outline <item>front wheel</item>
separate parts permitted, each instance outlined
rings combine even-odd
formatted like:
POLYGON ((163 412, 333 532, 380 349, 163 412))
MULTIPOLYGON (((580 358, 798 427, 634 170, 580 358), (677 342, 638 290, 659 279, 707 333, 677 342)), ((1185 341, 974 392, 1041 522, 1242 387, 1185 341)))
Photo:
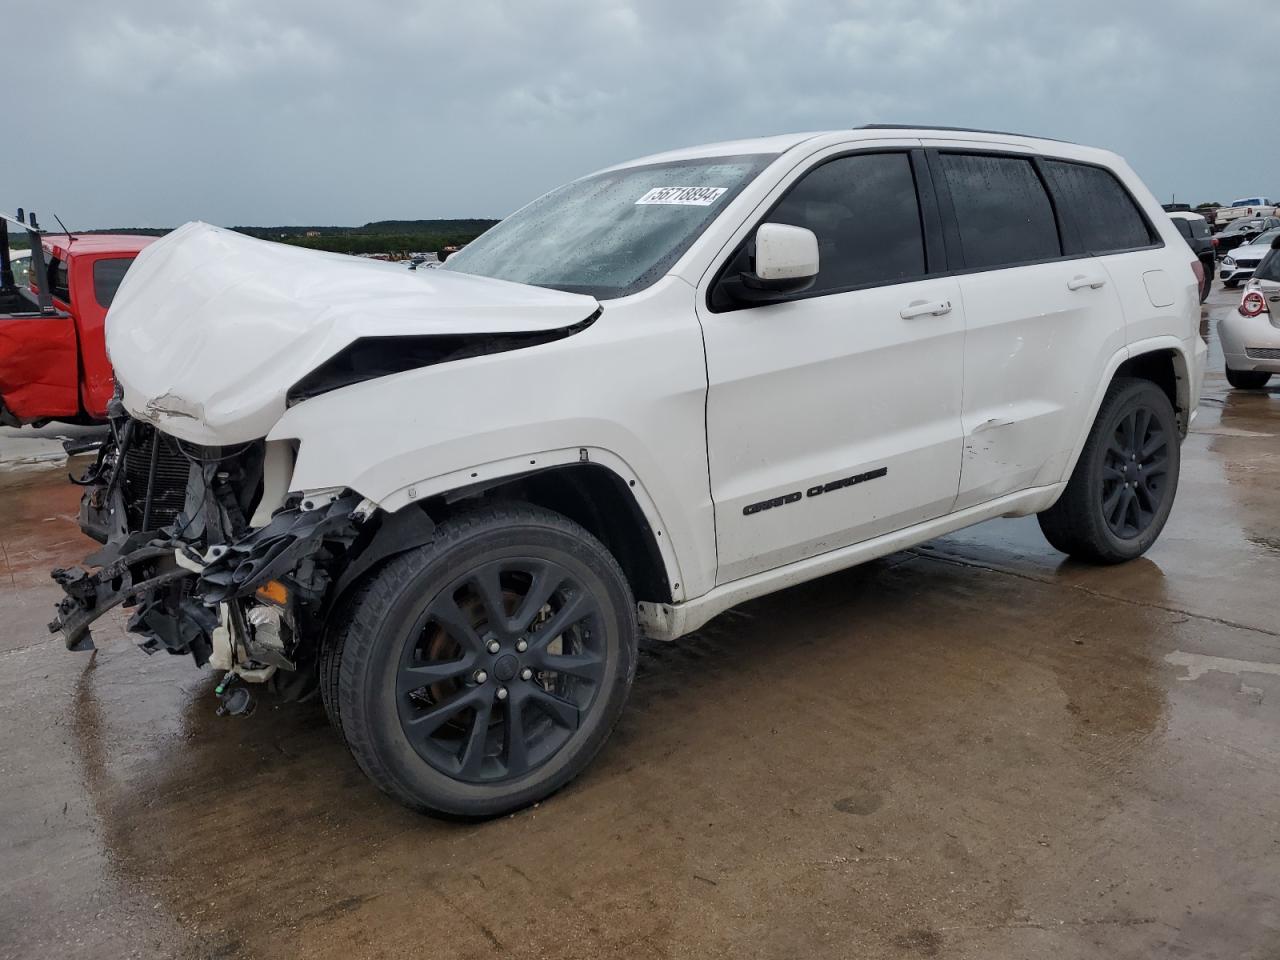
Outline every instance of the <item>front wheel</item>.
POLYGON ((1262 371, 1242 371, 1234 370, 1228 366, 1226 370, 1226 377, 1231 387, 1239 389, 1260 389, 1266 386, 1271 376, 1270 372, 1262 371))
POLYGON ((605 742, 623 709, 635 672, 638 631, 630 588, 614 558, 596 538, 564 516, 527 505, 508 504, 483 508, 442 523, 432 543, 396 557, 362 588, 342 638, 337 693, 341 732, 360 767, 383 791, 413 809, 438 815, 472 818, 499 816, 547 797, 583 770, 605 742))
POLYGON ((1146 552, 1159 536, 1173 505, 1180 468, 1179 431, 1173 407, 1164 391, 1148 380, 1118 377, 1108 388, 1081 456, 1059 501, 1037 516, 1042 530, 1051 545, 1077 559, 1100 564, 1113 564, 1136 558, 1146 552))

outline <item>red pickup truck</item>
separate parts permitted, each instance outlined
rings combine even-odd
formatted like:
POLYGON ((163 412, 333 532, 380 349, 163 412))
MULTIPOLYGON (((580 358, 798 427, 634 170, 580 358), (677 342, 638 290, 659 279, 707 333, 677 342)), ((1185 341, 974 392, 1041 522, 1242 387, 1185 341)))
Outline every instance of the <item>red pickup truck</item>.
POLYGON ((107 309, 130 263, 155 238, 111 234, 42 235, 33 214, 24 222, 21 209, 16 217, 1 214, 6 229, 0 231, 0 424, 13 426, 54 420, 81 422, 103 420, 114 388, 112 371, 106 353, 104 331, 107 309), (32 250, 26 285, 16 283, 11 263, 8 224, 17 224, 27 235, 32 250))

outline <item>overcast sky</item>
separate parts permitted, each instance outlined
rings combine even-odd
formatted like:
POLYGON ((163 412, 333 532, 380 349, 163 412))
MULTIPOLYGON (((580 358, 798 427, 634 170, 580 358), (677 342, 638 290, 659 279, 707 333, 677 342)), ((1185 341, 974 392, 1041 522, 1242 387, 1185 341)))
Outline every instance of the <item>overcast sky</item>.
POLYGON ((1161 199, 1229 201, 1252 193, 1280 194, 1280 128, 1274 117, 1280 2, 1257 0, 1233 14, 1206 0, 640 0, 457 0, 442 3, 407 0, 204 0, 67 0, 52 7, 36 0, 0 0, 8 70, 1 207, 27 206, 76 228, 137 225, 168 226, 197 218, 224 225, 353 224, 388 218, 503 216, 542 191, 593 169, 658 150, 714 140, 878 122, 932 123, 1024 131, 1107 147, 1125 155, 1161 199), (1259 54, 1235 59, 1223 51, 1252 45, 1259 54))

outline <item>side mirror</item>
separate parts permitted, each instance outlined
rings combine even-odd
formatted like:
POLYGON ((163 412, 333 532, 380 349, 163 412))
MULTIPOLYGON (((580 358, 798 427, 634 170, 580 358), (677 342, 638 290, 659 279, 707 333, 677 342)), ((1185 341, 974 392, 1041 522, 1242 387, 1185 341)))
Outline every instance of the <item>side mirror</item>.
POLYGON ((732 258, 713 293, 713 297, 723 308, 731 304, 756 305, 777 302, 811 287, 819 273, 819 252, 817 238, 811 230, 785 224, 765 223, 759 226, 750 242, 741 246, 732 258))
POLYGON ((741 280, 746 288, 768 294, 789 294, 803 291, 812 285, 819 272, 819 251, 816 235, 809 229, 784 224, 764 223, 757 230, 755 236, 755 271, 741 273, 741 280))

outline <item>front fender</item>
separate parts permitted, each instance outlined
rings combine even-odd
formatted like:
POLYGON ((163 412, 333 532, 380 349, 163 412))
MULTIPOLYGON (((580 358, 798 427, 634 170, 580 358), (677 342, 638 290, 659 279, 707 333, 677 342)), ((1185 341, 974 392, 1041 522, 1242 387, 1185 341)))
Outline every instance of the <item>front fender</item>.
POLYGON ((392 513, 425 499, 567 464, 589 462, 606 467, 619 477, 653 530, 670 577, 690 597, 711 588, 715 570, 715 541, 705 442, 706 371, 700 329, 688 305, 693 290, 677 281, 666 281, 640 304, 613 302, 594 325, 571 337, 511 352, 477 356, 361 382, 308 399, 288 409, 267 438, 298 442, 290 491, 348 487, 392 513))

